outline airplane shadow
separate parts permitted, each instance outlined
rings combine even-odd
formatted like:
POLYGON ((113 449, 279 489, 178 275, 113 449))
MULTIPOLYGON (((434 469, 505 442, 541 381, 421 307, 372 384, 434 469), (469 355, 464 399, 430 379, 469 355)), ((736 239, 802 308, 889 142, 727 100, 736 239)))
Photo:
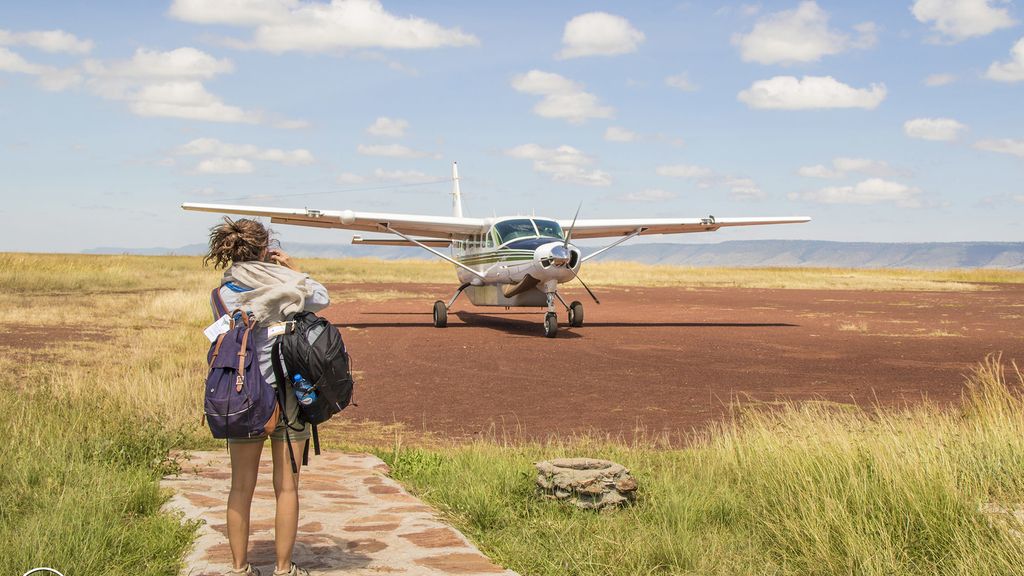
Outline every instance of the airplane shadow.
MULTIPOLYGON (((450 313, 462 320, 463 324, 449 324, 447 328, 466 328, 483 327, 511 334, 536 335, 540 332, 543 319, 543 312, 513 312, 503 311, 494 315, 461 310, 450 313), (510 319, 509 315, 529 316, 530 320, 510 319)), ((639 321, 635 322, 589 322, 584 324, 583 328, 594 327, 658 327, 691 328, 786 328, 799 327, 799 324, 779 322, 769 323, 737 322, 664 322, 639 321)), ((431 318, 423 321, 405 322, 358 322, 343 325, 353 328, 433 328, 431 318)), ((395 316, 423 316, 432 318, 432 313, 382 312, 365 312, 366 315, 395 316)), ((560 319, 559 337, 577 338, 582 336, 566 326, 564 314, 560 319)))

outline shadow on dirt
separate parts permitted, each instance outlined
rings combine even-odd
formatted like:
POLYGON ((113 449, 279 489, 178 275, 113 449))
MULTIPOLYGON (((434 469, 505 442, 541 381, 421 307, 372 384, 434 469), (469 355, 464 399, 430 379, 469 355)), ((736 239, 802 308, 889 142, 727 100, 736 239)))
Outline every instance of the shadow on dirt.
MULTIPOLYGON (((543 312, 510 312, 504 311, 492 314, 483 314, 464 310, 451 313, 463 323, 449 323, 448 328, 470 328, 479 327, 492 329, 511 334, 536 335, 542 330, 543 312), (513 315, 530 317, 530 320, 507 317, 513 315)), ((788 328, 799 327, 799 324, 783 323, 703 322, 595 322, 585 323, 583 328, 661 327, 686 328, 788 328)), ((360 329, 371 328, 433 328, 432 313, 380 312, 364 312, 365 315, 388 316, 421 316, 425 319, 421 321, 367 322, 358 322, 342 325, 352 328, 360 329)), ((565 315, 561 315, 559 337, 577 338, 581 336, 566 325, 565 315)))

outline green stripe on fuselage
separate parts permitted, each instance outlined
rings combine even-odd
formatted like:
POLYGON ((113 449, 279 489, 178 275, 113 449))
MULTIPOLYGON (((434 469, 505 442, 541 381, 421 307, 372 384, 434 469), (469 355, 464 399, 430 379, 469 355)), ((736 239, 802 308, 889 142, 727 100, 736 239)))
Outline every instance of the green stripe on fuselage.
POLYGON ((500 262, 515 261, 527 261, 533 259, 533 250, 511 249, 498 249, 500 250, 463 255, 456 258, 461 264, 470 265, 488 264, 500 262))

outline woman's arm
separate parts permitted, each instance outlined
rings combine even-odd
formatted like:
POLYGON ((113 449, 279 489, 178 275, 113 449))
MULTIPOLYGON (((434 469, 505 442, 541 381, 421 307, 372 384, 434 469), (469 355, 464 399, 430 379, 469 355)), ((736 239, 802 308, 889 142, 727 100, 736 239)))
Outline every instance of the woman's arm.
MULTIPOLYGON (((306 284, 310 294, 306 296, 304 311, 316 312, 325 308, 330 304, 330 299, 326 288, 321 284, 307 277, 306 284)), ((268 252, 269 259, 274 263, 286 267, 295 271, 299 271, 292 261, 290 256, 284 251, 280 249, 273 249, 268 252)))

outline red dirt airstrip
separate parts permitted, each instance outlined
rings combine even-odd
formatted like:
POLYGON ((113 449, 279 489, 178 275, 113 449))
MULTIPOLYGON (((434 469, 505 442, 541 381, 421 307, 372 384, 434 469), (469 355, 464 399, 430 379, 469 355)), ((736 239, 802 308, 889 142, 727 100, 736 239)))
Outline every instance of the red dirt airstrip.
POLYGON ((924 396, 943 403, 959 399, 965 376, 988 354, 1002 352, 1004 360, 1024 361, 1024 285, 996 285, 990 290, 966 292, 889 292, 708 288, 600 288, 601 305, 596 305, 581 291, 565 295, 585 302, 585 326, 567 329, 564 309, 558 313, 563 326, 555 340, 542 337, 543 310, 473 307, 464 296, 455 304, 445 330, 432 327, 432 300, 451 296, 451 285, 329 285, 336 302, 324 314, 342 327, 358 375, 357 406, 345 411, 346 419, 392 423, 458 440, 482 434, 512 439, 542 438, 552 434, 595 432, 631 440, 639 429, 648 435, 667 433, 677 439, 728 414, 730 401, 824 400, 868 406, 917 402, 924 396), (390 292, 404 297, 376 301, 346 299, 346 294, 390 292))

